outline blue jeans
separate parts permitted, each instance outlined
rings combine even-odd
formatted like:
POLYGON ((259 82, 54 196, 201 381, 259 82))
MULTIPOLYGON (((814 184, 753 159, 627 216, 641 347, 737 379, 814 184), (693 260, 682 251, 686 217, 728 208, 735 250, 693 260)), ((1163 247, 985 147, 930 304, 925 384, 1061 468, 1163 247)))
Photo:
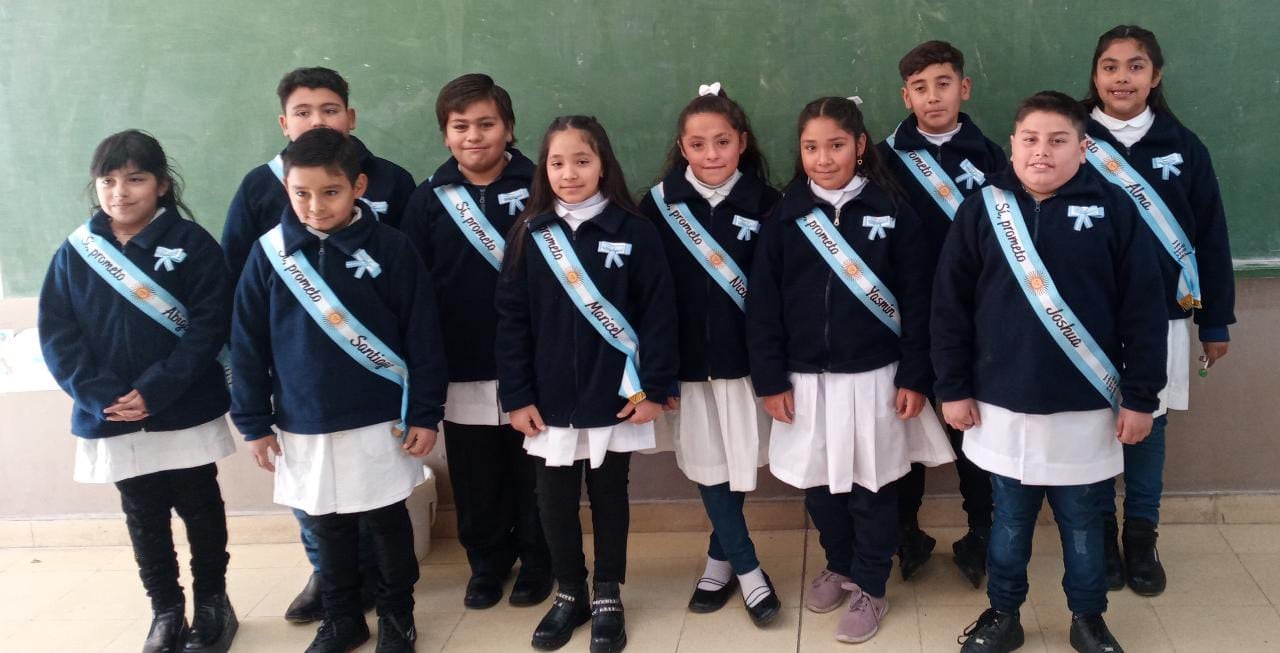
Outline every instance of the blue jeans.
POLYGON ((1025 601, 1028 589, 1027 568, 1032 552, 1032 540, 1037 516, 1046 495, 1058 526, 1062 545, 1065 570, 1062 583, 1069 607, 1075 614, 1101 614, 1107 606, 1102 519, 1097 507, 1100 493, 1105 491, 1107 481, 1084 485, 1058 486, 1030 486, 1015 479, 992 474, 994 518, 988 552, 988 596, 993 608, 1006 612, 1016 612, 1025 601))
POLYGON ((742 575, 751 572, 760 566, 743 514, 745 493, 731 491, 728 483, 711 486, 698 485, 704 507, 713 526, 707 555, 712 559, 729 562, 735 574, 742 575))
MULTIPOLYGON (((295 507, 292 511, 300 527, 300 537, 307 557, 315 573, 321 573, 320 550, 318 539, 312 531, 313 521, 308 519, 310 515, 295 507)), ((374 553, 372 537, 365 523, 361 521, 359 528, 359 542, 358 546, 359 568, 363 571, 375 573, 371 577, 376 578, 377 562, 374 553)))
MULTIPOLYGON (((1139 518, 1158 525, 1161 496, 1163 489, 1163 471, 1165 458, 1167 414, 1154 418, 1150 435, 1137 445, 1123 445, 1125 486, 1126 492, 1124 503, 1126 518, 1139 518)), ((1104 516, 1114 516, 1116 512, 1115 478, 1106 482, 1105 490, 1101 498, 1104 516)))

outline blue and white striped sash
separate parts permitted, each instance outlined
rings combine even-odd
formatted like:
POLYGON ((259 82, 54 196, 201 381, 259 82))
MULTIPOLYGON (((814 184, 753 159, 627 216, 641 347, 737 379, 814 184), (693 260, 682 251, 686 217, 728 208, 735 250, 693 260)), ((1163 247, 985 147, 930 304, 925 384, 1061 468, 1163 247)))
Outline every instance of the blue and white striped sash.
MULTIPOLYGON (((954 220, 957 209, 964 198, 958 187, 929 152, 925 149, 904 151, 894 148, 896 130, 894 134, 885 139, 890 148, 902 161, 905 166, 949 219, 954 220)), ((980 171, 977 176, 971 178, 979 184, 982 183, 980 171)))
POLYGON ((505 248, 505 240, 501 234, 478 208, 476 203, 464 185, 452 184, 434 188, 435 193, 455 224, 477 252, 496 269, 500 270, 505 248))
POLYGON ((901 317, 896 298, 838 231, 822 209, 816 208, 798 221, 803 233, 845 286, 873 315, 879 319, 896 335, 902 336, 901 317))
POLYGON ((665 220, 675 235, 708 274, 736 304, 741 309, 745 310, 745 300, 747 289, 747 277, 733 259, 705 228, 704 229, 686 203, 668 204, 664 198, 664 187, 661 183, 651 188, 651 195, 665 220))

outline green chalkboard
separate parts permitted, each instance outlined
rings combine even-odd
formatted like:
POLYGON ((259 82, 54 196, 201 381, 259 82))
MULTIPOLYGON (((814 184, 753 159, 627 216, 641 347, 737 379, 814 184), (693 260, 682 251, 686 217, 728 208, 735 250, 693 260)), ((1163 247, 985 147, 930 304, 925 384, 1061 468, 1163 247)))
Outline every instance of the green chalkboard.
POLYGON ((0 198, 0 287, 6 297, 35 295, 53 249, 86 216, 87 159, 102 136, 135 126, 155 133, 186 175, 188 200, 203 225, 219 235, 227 203, 246 170, 270 158, 282 145, 274 86, 284 71, 303 65, 326 65, 341 71, 351 83, 359 135, 374 151, 424 178, 446 155, 434 121, 433 102, 440 84, 463 72, 488 71, 513 93, 518 116, 518 134, 531 157, 544 127, 555 114, 596 114, 608 128, 636 191, 653 180, 672 135, 674 116, 702 83, 718 80, 750 113, 779 182, 790 173, 794 154, 794 117, 804 102, 819 95, 861 95, 874 136, 882 137, 903 115, 895 63, 910 47, 929 38, 949 39, 966 52, 976 95, 966 109, 994 140, 1006 145, 1013 105, 1029 93, 1049 87, 1083 95, 1095 37, 1115 24, 1134 21, 1155 30, 1165 46, 1167 92, 1175 112, 1208 143, 1221 177, 1237 264, 1280 264, 1280 224, 1272 209, 1280 199, 1280 172, 1273 115, 1280 104, 1280 3, 1255 1, 1013 0, 889 0, 881 1, 675 0, 442 0, 272 2, 240 0, 193 2, 47 0, 0 3, 0 198))

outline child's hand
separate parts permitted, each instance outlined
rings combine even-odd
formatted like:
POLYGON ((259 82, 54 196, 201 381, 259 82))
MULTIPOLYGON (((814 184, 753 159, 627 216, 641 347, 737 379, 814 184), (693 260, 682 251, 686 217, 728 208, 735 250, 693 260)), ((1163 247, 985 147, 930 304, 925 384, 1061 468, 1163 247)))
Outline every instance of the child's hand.
POLYGON ((1152 413, 1144 413, 1121 408, 1117 417, 1116 426, 1116 435, 1122 444, 1134 445, 1139 443, 1149 435, 1152 427, 1153 417, 1152 413))
POLYGON ((108 407, 103 411, 107 421, 126 422, 139 421, 149 416, 145 401, 137 389, 133 389, 127 394, 118 398, 115 404, 108 407))
POLYGON ((645 400, 637 404, 628 403, 615 417, 624 418, 629 422, 635 424, 643 424, 651 422, 659 416, 664 409, 662 405, 652 401, 645 400))
POLYGON ((899 419, 906 420, 918 416, 921 412, 926 400, 925 396, 921 393, 905 388, 898 388, 896 398, 895 405, 899 419))
POLYGON ((438 432, 435 430, 423 427, 414 427, 410 426, 402 448, 412 457, 420 458, 429 454, 436 444, 438 432))
POLYGON ((665 404, 664 410, 669 411, 674 411, 679 409, 680 398, 676 396, 669 396, 665 404))
POLYGON ((1226 356, 1228 352, 1229 346, 1229 342, 1203 342, 1202 344, 1204 355, 1201 360, 1207 363, 1207 367, 1212 367, 1216 361, 1226 356))
POLYGON ((781 393, 769 396, 763 398, 763 403, 766 410, 771 417, 777 421, 788 424, 792 424, 795 413, 794 396, 793 390, 788 390, 781 393))
POLYGON ((981 424, 979 412, 975 399, 970 398, 961 400, 941 403, 944 421, 953 428, 964 431, 981 424))
POLYGON ((511 426, 520 432, 526 437, 535 437, 547 429, 535 405, 531 404, 527 406, 510 412, 509 417, 511 422, 511 426))
POLYGON ((265 437, 250 441, 249 444, 250 451, 256 464, 261 468, 270 472, 274 472, 275 468, 270 451, 276 458, 282 454, 275 433, 265 437))

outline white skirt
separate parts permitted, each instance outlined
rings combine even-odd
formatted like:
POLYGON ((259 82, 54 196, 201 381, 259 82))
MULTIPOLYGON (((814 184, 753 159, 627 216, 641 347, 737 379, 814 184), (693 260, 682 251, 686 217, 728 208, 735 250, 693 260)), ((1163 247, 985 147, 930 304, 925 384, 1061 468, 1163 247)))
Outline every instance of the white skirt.
POLYGON ((989 472, 1018 480, 1027 485, 1056 486, 1089 484, 1116 476, 1123 471, 1123 448, 1115 434, 1116 415, 1111 409, 1065 412, 1043 415, 1018 413, 988 403, 977 402, 981 424, 965 432, 963 440, 963 450, 967 457, 979 467, 989 472))
POLYGON ((458 424, 494 426, 510 424, 508 414, 501 409, 498 399, 496 379, 484 381, 451 383, 448 386, 444 420, 458 424))
POLYGON ((195 427, 172 431, 143 431, 112 437, 92 439, 77 438, 74 473, 74 480, 81 483, 110 483, 156 472, 177 469, 187 469, 212 463, 235 453, 236 446, 225 417, 220 417, 195 427))
POLYGON ((1166 368, 1168 381, 1166 386, 1159 394, 1160 405, 1153 416, 1160 416, 1166 414, 1168 410, 1187 410, 1189 406, 1189 398, 1191 322, 1190 318, 1170 319, 1167 335, 1167 355, 1166 368))
POLYGON ((277 438, 282 452, 275 460, 274 502, 314 515, 362 512, 386 506, 407 498, 425 479, 423 462, 402 451, 402 439, 394 435, 391 428, 397 423, 393 421, 327 434, 295 434, 282 431, 277 438))
POLYGON ((916 418, 900 420, 895 410, 896 388, 894 378, 898 366, 896 362, 872 371, 853 374, 791 374, 795 403, 795 414, 792 425, 775 421, 770 438, 769 455, 770 470, 780 480, 798 488, 829 486, 832 493, 850 492, 855 484, 874 492, 905 475, 913 462, 934 466, 954 461, 954 453, 936 415, 926 407, 916 418))
POLYGON ((729 483, 731 491, 748 492, 756 489, 758 468, 767 464, 769 435, 772 423, 760 400, 755 397, 749 378, 715 379, 705 382, 681 382, 679 410, 665 412, 654 423, 659 450, 674 450, 678 466, 692 482, 707 486, 729 483))
POLYGON ((546 466, 568 466, 579 460, 589 460, 591 468, 598 468, 603 463, 605 455, 609 451, 621 453, 655 449, 655 426, 652 422, 641 425, 623 422, 612 426, 582 429, 571 427, 560 427, 548 426, 547 430, 535 436, 524 438, 524 448, 528 454, 544 459, 546 466))

